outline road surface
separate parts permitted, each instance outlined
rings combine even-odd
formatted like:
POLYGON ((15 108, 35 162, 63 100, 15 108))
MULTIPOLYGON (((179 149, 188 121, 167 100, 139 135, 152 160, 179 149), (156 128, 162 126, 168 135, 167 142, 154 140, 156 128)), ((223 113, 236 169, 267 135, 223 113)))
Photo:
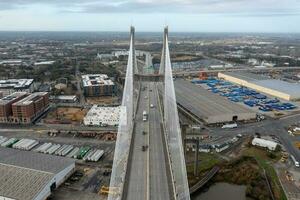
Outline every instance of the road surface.
MULTIPOLYGON (((146 110, 148 114, 149 106, 149 99, 144 99, 148 94, 148 90, 141 90, 140 96, 140 100, 137 108, 137 112, 135 120, 135 127, 133 133, 132 140, 133 138, 132 145, 133 149, 129 159, 130 165, 129 163, 129 168, 127 172, 128 173, 128 182, 127 191, 125 191, 125 199, 131 200, 135 200, 148 199, 149 192, 148 185, 149 172, 148 169, 149 165, 147 157, 148 149, 146 151, 142 151, 142 145, 148 145, 148 139, 147 135, 143 135, 143 131, 149 132, 149 126, 148 122, 143 122, 143 111, 146 110)), ((145 87, 145 84, 142 84, 141 87, 145 87)))
POLYGON ((170 191, 168 187, 168 182, 166 162, 166 156, 164 153, 163 144, 164 146, 163 133, 161 127, 162 119, 158 103, 158 99, 155 85, 155 83, 150 83, 150 88, 152 91, 149 96, 150 102, 155 107, 150 108, 149 115, 149 125, 150 129, 149 134, 150 142, 149 140, 150 162, 150 199, 157 200, 163 200, 170 199, 170 191))

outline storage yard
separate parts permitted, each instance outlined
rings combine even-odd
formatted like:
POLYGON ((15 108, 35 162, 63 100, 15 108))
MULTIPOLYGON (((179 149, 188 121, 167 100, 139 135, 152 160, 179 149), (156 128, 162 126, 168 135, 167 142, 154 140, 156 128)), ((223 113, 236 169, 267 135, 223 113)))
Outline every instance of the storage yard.
POLYGON ((266 95, 252 89, 250 89, 244 86, 236 85, 230 82, 214 78, 212 78, 205 80, 192 80, 192 83, 197 84, 211 92, 217 94, 226 98, 230 101, 234 102, 241 105, 246 106, 257 112, 259 112, 273 116, 278 116, 288 114, 288 111, 297 111, 297 104, 275 98, 269 95, 266 95))
POLYGON ((68 157, 68 158, 81 159, 85 161, 89 161, 96 162, 103 156, 104 152, 104 150, 98 149, 93 149, 89 146, 84 146, 78 147, 71 145, 63 144, 59 144, 48 142, 40 144, 39 141, 32 139, 25 139, 9 138, 1 136, 0 137, 0 143, 1 147, 13 148, 16 149, 29 151, 31 150, 34 152, 48 154, 52 155, 68 157))
POLYGON ((232 102, 203 88, 199 86, 193 84, 188 81, 181 79, 176 79, 174 83, 176 94, 176 99, 178 104, 191 112, 199 118, 204 120, 207 124, 222 123, 233 121, 247 120, 256 119, 256 112, 255 112, 240 105, 238 105, 232 102))
POLYGON ((114 149, 114 141, 113 141, 105 136, 114 135, 107 133, 107 134, 94 131, 85 131, 81 132, 73 131, 62 131, 58 132, 53 129, 53 132, 43 131, 20 131, 12 133, 8 129, 0 133, 0 149, 14 150, 18 150, 18 152, 27 152, 39 156, 45 156, 64 159, 72 159, 75 163, 75 168, 72 172, 72 175, 67 179, 63 181, 65 182, 52 192, 50 198, 54 200, 59 199, 96 199, 105 199, 104 195, 100 194, 101 187, 109 185, 114 149), (5 141, 9 141, 2 148, 1 146, 5 141))
POLYGON ((1 147, 0 150, 0 199, 5 199, 40 200, 45 199, 50 195, 52 191, 58 187, 73 173, 75 166, 75 161, 72 159, 36 153, 31 151, 22 151, 14 149, 1 147))
POLYGON ((265 76, 253 74, 252 73, 240 72, 228 72, 224 73, 218 73, 218 77, 236 84, 242 85, 266 94, 271 95, 275 97, 290 101, 293 101, 300 100, 300 84, 296 83, 291 83, 284 81, 283 81, 276 79, 271 79, 265 76))

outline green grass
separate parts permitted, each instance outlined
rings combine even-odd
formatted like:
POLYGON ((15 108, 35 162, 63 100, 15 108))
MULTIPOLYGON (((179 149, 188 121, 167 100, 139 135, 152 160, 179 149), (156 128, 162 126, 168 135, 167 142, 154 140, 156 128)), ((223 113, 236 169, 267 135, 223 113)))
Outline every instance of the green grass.
MULTIPOLYGON (((187 170, 189 182, 190 185, 194 185, 201 177, 205 172, 209 170, 221 161, 218 157, 217 155, 209 153, 199 153, 198 170, 199 176, 194 176, 194 162, 187 164, 187 170)), ((189 156, 193 156, 193 153, 190 153, 189 156)))
MULTIPOLYGON (((209 153, 199 153, 199 157, 198 166, 199 173, 206 171, 210 169, 220 162, 220 160, 217 155, 209 153)), ((187 171, 191 173, 193 173, 194 169, 194 163, 189 163, 187 166, 187 171)))
POLYGON ((250 156, 254 157, 257 161, 260 168, 265 170, 267 174, 271 179, 273 189, 275 193, 278 192, 279 194, 279 199, 282 200, 287 200, 287 198, 280 183, 279 179, 275 170, 271 164, 271 163, 275 161, 280 157, 280 153, 276 153, 276 159, 271 159, 267 156, 267 152, 264 150, 253 147, 250 147, 250 148, 244 151, 244 155, 250 156))

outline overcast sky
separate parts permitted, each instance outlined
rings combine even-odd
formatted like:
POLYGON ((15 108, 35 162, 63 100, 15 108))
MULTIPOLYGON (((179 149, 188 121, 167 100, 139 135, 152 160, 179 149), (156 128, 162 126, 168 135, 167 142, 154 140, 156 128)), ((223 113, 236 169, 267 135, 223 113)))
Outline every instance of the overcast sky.
POLYGON ((300 32, 300 0, 0 0, 0 30, 21 30, 31 31, 46 30, 55 31, 128 31, 130 24, 134 25, 137 31, 162 31, 162 27, 168 23, 170 31, 187 32, 291 32, 300 32))

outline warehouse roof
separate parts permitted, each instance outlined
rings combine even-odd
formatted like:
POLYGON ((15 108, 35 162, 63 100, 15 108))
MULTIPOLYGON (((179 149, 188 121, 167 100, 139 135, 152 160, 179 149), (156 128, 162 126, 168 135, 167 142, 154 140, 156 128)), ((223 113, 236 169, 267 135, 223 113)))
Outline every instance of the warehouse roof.
POLYGON ((276 148, 278 144, 279 143, 277 143, 273 141, 268 140, 260 138, 255 138, 252 140, 252 144, 256 144, 258 143, 262 145, 267 146, 274 148, 276 148))
POLYGON ((256 113, 240 105, 233 103, 229 101, 223 97, 210 92, 203 88, 195 85, 187 81, 180 79, 176 79, 174 83, 176 94, 176 101, 181 105, 192 112, 199 117, 203 118, 207 118, 211 116, 217 116, 221 115, 232 114, 236 115, 244 113, 256 113))
POLYGON ((291 83, 284 81, 272 79, 268 79, 270 80, 261 80, 256 82, 256 84, 270 89, 284 93, 286 93, 294 97, 300 97, 300 84, 296 83, 291 83))
POLYGON ((30 169, 19 167, 8 165, 0 164, 0 196, 6 197, 14 199, 30 200, 34 199, 37 195, 53 177, 53 174, 49 173, 42 172, 30 169))
POLYGON ((261 75, 259 75, 247 72, 225 72, 221 74, 223 74, 227 75, 244 80, 251 83, 267 88, 283 93, 288 94, 294 97, 300 97, 300 84, 298 83, 292 83, 276 79, 271 79, 265 76, 261 75))
POLYGON ((268 77, 261 75, 256 74, 248 72, 234 71, 236 72, 222 72, 222 74, 224 74, 232 76, 237 78, 242 79, 246 81, 253 81, 264 80, 268 79, 268 77))
POLYGON ((42 154, 30 151, 22 151, 14 149, 6 148, 0 148, 0 164, 12 165, 35 170, 40 171, 51 173, 57 173, 59 172, 73 163, 74 163, 74 160, 72 159, 61 157, 44 154, 42 154))
POLYGON ((27 151, 23 151, 7 148, 0 148, 0 196, 6 197, 14 199, 31 200, 35 198, 46 186, 54 177, 54 175, 60 172, 76 162, 72 159, 59 157, 27 151))

